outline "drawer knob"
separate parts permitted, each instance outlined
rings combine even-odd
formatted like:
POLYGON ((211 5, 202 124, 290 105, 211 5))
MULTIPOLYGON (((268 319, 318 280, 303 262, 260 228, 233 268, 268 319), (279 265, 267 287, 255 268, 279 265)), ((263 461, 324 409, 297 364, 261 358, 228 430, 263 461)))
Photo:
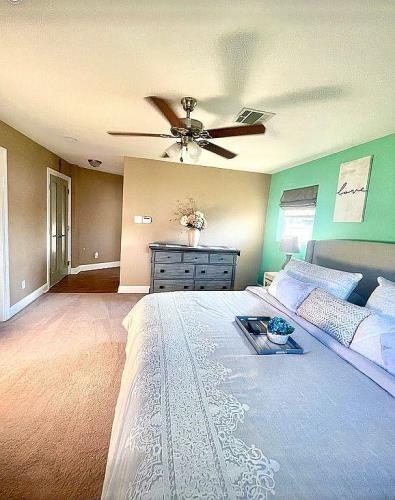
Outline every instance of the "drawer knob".
POLYGON ((191 271, 186 269, 185 272, 185 273, 189 273, 191 271))
POLYGON ((185 284, 184 289, 188 289, 190 287, 186 285, 185 284))
POLYGON ((162 285, 159 286, 160 289, 164 289, 165 287, 162 285))
POLYGON ((164 273, 166 271, 164 269, 160 269, 160 273, 164 273))
POLYGON ((224 271, 224 274, 228 274, 228 271, 224 271))
POLYGON ((227 289, 227 286, 225 285, 221 287, 223 288, 221 289, 227 289))
POLYGON ((205 274, 206 272, 206 270, 201 270, 201 274, 205 274))
POLYGON ((204 286, 200 286, 200 289, 204 289, 205 287, 204 286))

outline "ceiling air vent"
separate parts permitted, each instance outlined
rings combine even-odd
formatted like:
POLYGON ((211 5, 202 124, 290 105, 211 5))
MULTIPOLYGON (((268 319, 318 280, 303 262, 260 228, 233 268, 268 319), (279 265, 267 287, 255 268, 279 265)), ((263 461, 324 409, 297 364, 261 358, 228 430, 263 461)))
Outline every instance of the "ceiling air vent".
POLYGON ((248 108, 242 108, 236 117, 235 122, 240 123, 251 125, 259 123, 265 123, 275 115, 275 113, 265 111, 261 111, 248 108))

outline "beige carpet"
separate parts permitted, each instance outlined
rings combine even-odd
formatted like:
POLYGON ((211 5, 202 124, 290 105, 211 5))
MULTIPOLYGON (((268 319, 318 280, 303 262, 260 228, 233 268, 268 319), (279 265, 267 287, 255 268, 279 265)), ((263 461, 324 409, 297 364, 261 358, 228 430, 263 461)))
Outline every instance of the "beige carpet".
POLYGON ((141 296, 109 294, 47 294, 6 323, 0 324, 0 499, 50 499, 82 499, 87 500, 100 498, 113 417, 124 361, 126 334, 121 325, 121 320, 141 296))

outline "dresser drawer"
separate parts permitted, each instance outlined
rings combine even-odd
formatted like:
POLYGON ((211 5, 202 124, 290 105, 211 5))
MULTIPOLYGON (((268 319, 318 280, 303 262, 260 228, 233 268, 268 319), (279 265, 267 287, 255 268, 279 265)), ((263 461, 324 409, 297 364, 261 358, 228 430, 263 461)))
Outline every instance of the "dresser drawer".
POLYGON ((233 266, 219 265, 197 265, 195 275, 196 279, 201 278, 210 278, 214 279, 216 278, 229 279, 229 281, 232 277, 233 266))
POLYGON ((231 280, 227 281, 223 280, 224 281, 214 280, 196 280, 195 283, 195 290, 209 290, 213 291, 224 290, 230 290, 232 289, 231 280))
POLYGON ((197 252, 185 252, 183 256, 183 262, 187 263, 188 262, 190 263, 205 264, 209 262, 209 258, 208 254, 197 252))
POLYGON ((155 293, 162 292, 181 291, 190 290, 194 290, 194 280, 154 280, 153 290, 155 293))
POLYGON ((215 264, 232 264, 234 263, 235 255, 233 254, 225 254, 217 253, 215 254, 210 254, 210 263, 215 264))
POLYGON ((193 279, 194 275, 195 266, 192 264, 165 264, 155 263, 154 274, 154 278, 164 279, 171 278, 185 279, 189 278, 193 279))
POLYGON ((166 263, 181 263, 182 252, 156 252, 155 255, 155 262, 166 263))

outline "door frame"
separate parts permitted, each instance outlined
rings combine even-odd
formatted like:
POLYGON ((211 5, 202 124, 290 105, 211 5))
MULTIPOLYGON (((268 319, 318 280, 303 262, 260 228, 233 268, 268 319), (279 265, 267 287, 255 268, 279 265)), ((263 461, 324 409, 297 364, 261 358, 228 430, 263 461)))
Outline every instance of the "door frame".
POLYGON ((51 241, 50 230, 50 175, 56 176, 63 179, 67 181, 68 185, 68 240, 67 245, 68 249, 67 253, 68 267, 68 274, 71 274, 71 233, 72 229, 71 206, 71 177, 61 173, 48 167, 47 168, 47 280, 48 288, 51 288, 50 281, 50 245, 51 241))
POLYGON ((0 146, 0 199, 4 201, 0 205, 0 280, 0 321, 6 321, 10 316, 10 294, 9 271, 9 252, 8 219, 8 192, 7 169, 7 150, 0 146))

